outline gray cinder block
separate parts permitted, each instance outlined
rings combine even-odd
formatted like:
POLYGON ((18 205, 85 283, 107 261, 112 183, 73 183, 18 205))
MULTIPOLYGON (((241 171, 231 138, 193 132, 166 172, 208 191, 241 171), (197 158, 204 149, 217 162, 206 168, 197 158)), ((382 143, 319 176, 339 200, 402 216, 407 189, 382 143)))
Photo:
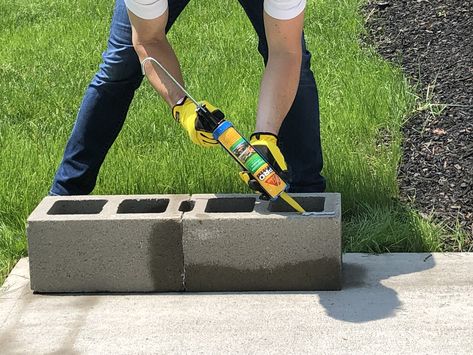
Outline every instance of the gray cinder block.
POLYGON ((188 195, 139 195, 135 196, 93 196, 45 197, 28 219, 27 231, 31 280, 31 288, 38 292, 108 292, 179 291, 183 289, 183 272, 182 231, 181 219, 183 211, 191 209, 188 195))
POLYGON ((187 291, 239 291, 278 290, 339 290, 341 286, 342 253, 341 240, 341 220, 340 193, 324 193, 322 194, 291 194, 307 211, 314 212, 309 215, 301 215, 294 212, 282 201, 272 202, 259 201, 253 195, 193 195, 191 200, 195 200, 195 209, 183 215, 183 245, 185 265, 185 282, 187 291))

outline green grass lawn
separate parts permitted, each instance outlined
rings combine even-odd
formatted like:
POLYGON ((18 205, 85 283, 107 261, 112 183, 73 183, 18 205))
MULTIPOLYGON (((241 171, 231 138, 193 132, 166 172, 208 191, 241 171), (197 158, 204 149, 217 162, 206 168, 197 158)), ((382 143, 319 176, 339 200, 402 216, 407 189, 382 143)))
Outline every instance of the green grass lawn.
MULTIPOLYGON (((401 154, 401 125, 416 103, 401 72, 380 59, 373 50, 362 49, 359 38, 363 31, 363 18, 359 15, 360 0, 319 0, 308 5, 305 30, 309 49, 313 54, 312 66, 319 86, 323 148, 325 160, 324 174, 328 180, 328 191, 341 191, 343 201, 345 250, 374 252, 395 251, 433 251, 442 249, 443 230, 398 202, 397 169, 401 154)), ((0 282, 18 258, 27 254, 25 231, 26 218, 48 191, 86 87, 101 61, 101 53, 105 48, 112 8, 111 1, 81 0, 70 2, 56 0, 0 1, 0 80, 0 187, 0 282)), ((223 151, 202 149, 192 144, 178 125, 173 122, 169 110, 146 82, 137 93, 123 130, 104 163, 94 194, 187 193, 218 192, 250 192, 238 179, 236 165, 223 151)), ((191 1, 169 35, 180 59, 188 88, 197 98, 206 99, 220 107, 239 130, 248 136, 254 125, 259 81, 263 67, 258 53, 256 37, 237 0, 191 1)))

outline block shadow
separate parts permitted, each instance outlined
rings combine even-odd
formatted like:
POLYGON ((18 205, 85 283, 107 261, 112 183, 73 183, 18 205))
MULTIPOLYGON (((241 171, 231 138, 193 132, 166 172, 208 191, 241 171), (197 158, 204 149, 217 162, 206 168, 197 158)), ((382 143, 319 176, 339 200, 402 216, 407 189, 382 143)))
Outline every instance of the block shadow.
MULTIPOLYGON (((362 262, 356 262, 348 261, 343 263, 343 286, 341 291, 264 291, 230 292, 173 292, 169 293, 149 292, 114 292, 78 293, 40 293, 44 295, 62 295, 66 296, 89 295, 106 296, 111 294, 116 295, 148 295, 152 294, 161 297, 181 295, 182 297, 200 295, 222 295, 229 294, 233 295, 264 294, 296 294, 317 295, 319 298, 318 302, 323 306, 328 316, 342 321, 354 323, 361 323, 378 320, 395 316, 396 312, 402 305, 396 291, 383 285, 382 281, 392 277, 420 272, 433 268, 435 264, 434 258, 428 253, 413 254, 405 261, 394 264, 387 264, 385 268, 370 268, 362 262)), ((367 258, 379 257, 384 258, 389 262, 389 256, 366 255, 367 258)))
MULTIPOLYGON (((320 299, 320 304, 325 308, 327 315, 335 319, 353 323, 361 323, 378 320, 395 316, 396 312, 402 305, 397 293, 395 290, 383 285, 382 281, 397 276, 421 272, 433 268, 436 264, 431 254, 411 254, 410 259, 417 255, 420 259, 415 262, 408 262, 396 263, 396 265, 386 265, 386 267, 378 270, 373 268, 370 269, 365 265, 361 263, 347 262, 343 264, 343 287, 341 292, 318 292, 320 299)), ((377 257, 384 257, 389 262, 389 257, 381 255, 377 256, 369 256, 370 258, 377 257)))

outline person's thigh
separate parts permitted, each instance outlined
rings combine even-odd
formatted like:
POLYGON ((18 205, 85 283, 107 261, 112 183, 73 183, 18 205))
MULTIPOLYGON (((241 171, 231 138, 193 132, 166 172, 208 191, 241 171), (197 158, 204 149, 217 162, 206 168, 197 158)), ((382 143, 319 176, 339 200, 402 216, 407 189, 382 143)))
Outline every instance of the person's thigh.
POLYGON ((254 29, 258 36, 259 42, 258 49, 263 58, 266 64, 268 52, 267 44, 264 27, 263 16, 263 0, 238 0, 240 4, 244 10, 254 29))

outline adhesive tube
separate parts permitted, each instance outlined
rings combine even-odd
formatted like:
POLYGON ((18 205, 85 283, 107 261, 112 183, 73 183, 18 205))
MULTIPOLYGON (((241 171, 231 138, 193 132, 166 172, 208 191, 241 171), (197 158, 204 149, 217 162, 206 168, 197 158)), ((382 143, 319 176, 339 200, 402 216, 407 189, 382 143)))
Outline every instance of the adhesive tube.
POLYGON ((231 122, 224 120, 217 127, 213 132, 213 136, 233 157, 244 168, 256 179, 269 196, 273 199, 277 198, 281 193, 285 191, 288 187, 285 181, 281 179, 269 164, 233 126, 231 122))

